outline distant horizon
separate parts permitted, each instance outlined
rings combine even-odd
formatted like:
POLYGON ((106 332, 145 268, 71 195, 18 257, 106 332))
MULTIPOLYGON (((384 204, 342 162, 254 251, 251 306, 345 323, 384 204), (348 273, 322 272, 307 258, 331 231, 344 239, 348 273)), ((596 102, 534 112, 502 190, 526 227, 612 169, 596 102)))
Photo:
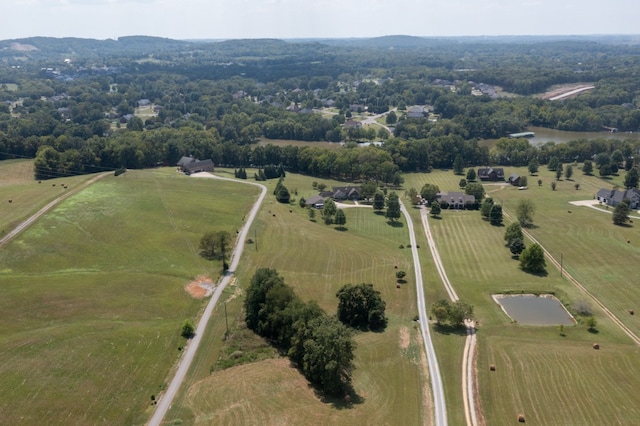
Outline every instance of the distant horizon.
POLYGON ((6 41, 23 40, 37 38, 66 39, 77 39, 103 41, 111 40, 116 41, 123 38, 138 37, 145 37, 187 42, 220 42, 236 40, 279 40, 283 41, 314 40, 360 40, 377 39, 397 37, 403 37, 423 39, 489 39, 512 38, 583 38, 605 38, 628 37, 640 37, 640 32, 636 33, 600 34, 512 34, 486 35, 457 35, 439 36, 433 35, 423 36, 407 34, 391 34, 375 36, 311 37, 300 36, 296 37, 248 37, 226 38, 177 38, 148 34, 132 34, 122 35, 115 37, 104 38, 69 36, 34 35, 16 38, 6 38, 0 39, 0 41, 6 41))
POLYGON ((413 34, 417 37, 466 37, 527 36, 638 35, 637 17, 640 13, 640 3, 635 0, 610 0, 606 2, 591 0, 447 0, 406 0, 401 3, 389 0, 372 0, 368 3, 352 0, 319 0, 303 3, 293 0, 164 0, 10 0, 3 7, 3 14, 6 18, 0 30, 0 40, 7 40, 33 37, 80 38, 101 40, 116 39, 126 34, 141 34, 178 40, 297 39, 379 38, 385 34, 413 34))

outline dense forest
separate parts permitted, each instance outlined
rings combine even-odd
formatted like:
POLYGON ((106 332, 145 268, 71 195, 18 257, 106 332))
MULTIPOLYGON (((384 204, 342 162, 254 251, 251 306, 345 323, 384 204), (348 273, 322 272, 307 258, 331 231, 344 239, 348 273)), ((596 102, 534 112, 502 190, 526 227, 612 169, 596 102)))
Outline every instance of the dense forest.
POLYGON ((183 41, 149 37, 125 37, 115 40, 36 38, 0 41, 0 159, 21 157, 36 158, 35 175, 38 179, 107 170, 174 165, 183 154, 212 159, 215 164, 235 167, 281 165, 292 171, 347 180, 374 180, 392 183, 399 172, 449 168, 459 154, 466 165, 525 165, 534 160, 544 165, 553 157, 563 162, 593 160, 599 153, 618 159, 616 166, 630 165, 640 149, 638 142, 624 140, 624 133, 640 131, 640 39, 633 37, 553 37, 431 38, 396 36, 372 39, 283 41, 277 40, 183 41), (506 139, 508 134, 525 130, 529 125, 575 131, 619 130, 620 140, 578 140, 565 144, 532 145, 525 139, 506 139), (544 100, 542 93, 560 84, 588 85, 594 88, 564 100, 544 100), (282 139, 308 141, 308 146, 256 146, 258 139, 282 139), (360 120, 375 114, 387 114, 385 125, 361 126, 360 120), (330 151, 313 145, 315 141, 344 142, 344 148, 330 151), (384 141, 374 146, 361 147, 360 142, 384 141), (497 140, 490 149, 480 141, 497 140))

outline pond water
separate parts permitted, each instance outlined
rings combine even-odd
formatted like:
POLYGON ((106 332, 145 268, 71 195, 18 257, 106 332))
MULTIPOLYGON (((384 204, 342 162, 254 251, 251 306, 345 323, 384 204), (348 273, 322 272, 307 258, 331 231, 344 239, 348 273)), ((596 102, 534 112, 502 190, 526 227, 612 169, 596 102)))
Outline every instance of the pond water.
POLYGON ((579 132, 563 131, 546 128, 530 126, 527 130, 535 133, 535 137, 528 139, 532 145, 541 145, 547 142, 552 141, 556 143, 565 143, 574 140, 585 139, 589 140, 594 139, 599 139, 640 140, 640 133, 625 133, 621 132, 617 133, 612 133, 607 131, 597 132, 579 132))
POLYGON ((530 294, 524 295, 493 295, 493 299, 501 306, 503 310, 511 319, 516 321, 520 324, 527 325, 547 326, 552 325, 574 325, 575 321, 571 315, 557 298, 551 295, 542 295, 538 296, 530 294))

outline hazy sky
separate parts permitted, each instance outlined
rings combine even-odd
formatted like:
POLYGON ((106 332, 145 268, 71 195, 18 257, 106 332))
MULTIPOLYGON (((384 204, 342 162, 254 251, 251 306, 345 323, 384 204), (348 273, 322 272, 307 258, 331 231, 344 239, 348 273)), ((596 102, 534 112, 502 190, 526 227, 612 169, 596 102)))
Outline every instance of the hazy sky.
POLYGON ((0 40, 33 36, 76 37, 103 39, 131 35, 148 35, 182 39, 341 37, 365 37, 400 34, 420 36, 499 35, 636 34, 640 33, 640 0, 309 0, 0 0, 0 7, 3 17, 0 29, 0 40))

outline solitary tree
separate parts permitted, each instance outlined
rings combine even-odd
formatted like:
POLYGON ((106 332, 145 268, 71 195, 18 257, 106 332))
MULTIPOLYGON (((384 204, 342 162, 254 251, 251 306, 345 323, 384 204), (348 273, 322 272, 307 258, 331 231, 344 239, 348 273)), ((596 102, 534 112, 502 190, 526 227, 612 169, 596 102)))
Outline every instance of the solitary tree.
POLYGON ((526 249, 526 247, 522 239, 520 238, 516 238, 512 240, 511 240, 509 244, 509 248, 512 254, 517 257, 526 249))
POLYGON ((430 215, 435 218, 436 217, 438 217, 441 213, 441 208, 440 204, 436 201, 434 201, 431 203, 430 210, 430 215))
POLYGON ((412 205, 416 205, 419 203, 420 199, 419 195, 416 189, 417 188, 412 187, 407 191, 407 195, 409 198, 412 205))
POLYGON ((335 215, 334 222, 340 228, 344 229, 344 225, 346 224, 346 216, 343 210, 342 209, 338 209, 335 215))
POLYGON ((425 183, 421 189, 420 193, 423 199, 430 203, 435 200, 437 195, 440 191, 439 187, 436 185, 428 183, 425 183))
POLYGON ((474 182, 476 183, 468 183, 466 187, 465 188, 465 193, 468 195, 473 195, 478 203, 482 202, 483 198, 484 198, 485 192, 483 185, 480 183, 474 182))
POLYGON ((630 209, 629 207, 628 200, 625 199, 620 203, 616 205, 613 214, 613 223, 616 225, 622 225, 626 224, 629 220, 629 213, 630 209))
POLYGON ((314 208, 309 208, 309 218, 311 221, 315 221, 315 219, 316 213, 314 208))
POLYGON ((503 214, 501 205, 497 204, 494 204, 491 208, 490 214, 489 216, 489 220, 492 225, 497 226, 501 225, 503 221, 503 214))
POLYGON ((201 256, 207 259, 212 259, 215 257, 217 244, 216 237, 216 232, 211 232, 206 234, 201 238, 199 246, 201 256))
POLYGON ((542 186, 542 182, 543 183, 541 179, 538 179, 537 184, 538 182, 538 186, 542 186))
POLYGON ((518 221, 522 227, 528 227, 532 225, 533 221, 533 216, 535 212, 535 206, 530 199, 521 199, 518 203, 516 209, 516 216, 518 221))
POLYGON ((379 191, 374 194, 373 209, 376 211, 380 211, 384 209, 385 201, 384 196, 382 192, 379 191))
POLYGON ((549 159, 547 167, 551 171, 556 171, 558 168, 560 164, 560 162, 558 158, 554 156, 553 156, 549 159))
POLYGON ((560 180, 561 177, 563 173, 563 166, 560 162, 555 170, 555 172, 556 180, 560 180))
POLYGON ((471 168, 467 170, 466 179, 469 182, 474 182, 476 179, 477 175, 475 169, 471 168))
POLYGON ((528 170, 531 175, 533 175, 537 173, 539 168, 539 164, 537 158, 536 160, 535 158, 531 160, 528 165, 528 170))
POLYGON ((462 188, 466 187, 467 183, 466 179, 462 178, 463 179, 460 179, 459 183, 459 187, 462 188))
POLYGON ((572 177, 573 173, 573 169, 572 165, 568 165, 565 171, 565 177, 566 179, 570 179, 572 177))
POLYGON ((404 278, 406 275, 406 271, 404 271, 400 270, 402 271, 397 271, 396 274, 395 273, 398 282, 404 282, 404 278))
POLYGON ((546 263, 544 257, 544 253, 541 246, 535 243, 525 249, 520 255, 520 265, 521 269, 527 272, 539 274, 545 272, 546 263))
POLYGON ((183 324, 181 331, 181 336, 188 339, 192 338, 195 334, 195 327, 192 320, 191 319, 187 319, 183 324))
POLYGON ((593 172, 593 166, 592 162, 587 160, 584 163, 582 170, 584 174, 589 175, 593 172))
POLYGON ((551 187, 553 191, 555 191, 557 186, 556 182, 554 181, 551 182, 551 187))
POLYGON ((327 199, 323 207, 322 211, 322 215, 325 222, 325 224, 329 224, 333 223, 333 217, 336 213, 337 209, 336 205, 334 201, 330 199, 327 199))
POLYGON ((395 192, 391 192, 388 197, 387 201, 387 205, 386 218, 390 219, 393 222, 400 218, 401 215, 399 199, 395 192))

